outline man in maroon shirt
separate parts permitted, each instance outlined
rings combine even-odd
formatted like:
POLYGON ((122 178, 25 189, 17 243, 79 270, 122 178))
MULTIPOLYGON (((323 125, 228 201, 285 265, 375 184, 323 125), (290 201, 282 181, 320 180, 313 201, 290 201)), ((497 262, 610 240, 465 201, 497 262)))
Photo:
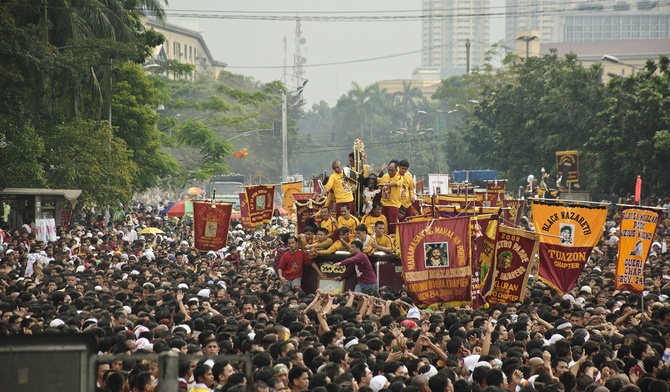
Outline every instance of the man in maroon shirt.
POLYGON ((304 265, 309 265, 315 270, 321 279, 327 278, 319 269, 317 264, 313 263, 306 253, 299 249, 299 243, 297 237, 291 236, 288 240, 289 251, 285 253, 281 258, 277 271, 280 280, 283 286, 283 291, 285 295, 293 290, 298 292, 302 291, 301 284, 304 265))
POLYGON ((338 277, 337 280, 342 279, 352 275, 354 271, 358 280, 358 283, 353 291, 358 292, 372 291, 376 296, 379 287, 377 277, 374 271, 371 263, 368 257, 363 251, 363 243, 359 240, 354 240, 351 244, 351 248, 350 252, 353 256, 333 264, 337 266, 342 265, 348 268, 347 270, 342 277, 338 277), (348 267, 354 266, 354 268, 350 268, 348 267))

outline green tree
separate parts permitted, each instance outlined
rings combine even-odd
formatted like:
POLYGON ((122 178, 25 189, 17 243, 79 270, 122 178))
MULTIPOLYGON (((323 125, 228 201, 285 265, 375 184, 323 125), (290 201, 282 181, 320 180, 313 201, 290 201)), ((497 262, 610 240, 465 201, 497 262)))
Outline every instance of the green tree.
POLYGON ((593 183, 594 187, 602 192, 623 195, 633 193, 637 174, 642 176, 645 190, 654 195, 665 195, 670 187, 670 179, 667 175, 666 165, 670 158, 670 73, 668 69, 669 60, 667 56, 662 56, 658 62, 648 61, 645 70, 629 77, 623 77, 612 75, 605 91, 605 101, 607 106, 598 115, 600 121, 591 133, 591 137, 587 145, 587 159, 594 168, 593 183))

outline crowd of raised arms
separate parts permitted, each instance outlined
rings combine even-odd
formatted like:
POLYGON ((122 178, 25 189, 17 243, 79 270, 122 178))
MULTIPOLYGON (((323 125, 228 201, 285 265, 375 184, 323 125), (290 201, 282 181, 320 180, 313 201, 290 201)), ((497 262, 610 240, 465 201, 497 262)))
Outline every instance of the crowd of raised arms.
POLYGON ((657 234, 645 269, 644 296, 614 290, 613 282, 619 237, 617 217, 613 217, 604 236, 585 267, 575 288, 563 296, 531 277, 524 301, 484 308, 416 306, 409 292, 381 286, 367 255, 379 252, 393 254, 398 248, 388 229, 408 212, 414 193, 414 184, 407 179, 407 161, 388 163, 388 172, 379 178, 380 201, 359 219, 355 217, 351 185, 342 175, 342 166, 336 161, 322 196, 332 195, 337 217, 331 215, 331 208, 322 208, 316 227, 307 227, 297 234, 295 225, 279 218, 254 230, 244 230, 238 225, 231 228, 227 247, 217 251, 199 252, 193 248, 191 228, 182 218, 163 218, 155 206, 138 205, 117 223, 83 218, 71 228, 59 227, 57 241, 37 242, 29 226, 1 232, 0 269, 0 332, 1 336, 88 334, 95 337, 100 355, 115 355, 119 359, 96 362, 97 391, 161 391, 157 361, 134 358, 135 353, 159 354, 170 350, 183 356, 179 363, 179 390, 200 392, 214 390, 242 392, 251 384, 254 391, 371 392, 533 391, 636 392, 667 392, 670 378, 670 265, 666 234, 667 214, 657 234), (325 292, 305 293, 300 282, 305 268, 312 268, 320 277, 319 254, 346 252, 335 265, 347 267, 343 277, 356 275, 358 284, 354 290, 335 294, 325 292), (243 363, 233 357, 243 354, 251 357, 253 373, 245 375, 243 363), (145 227, 159 227, 165 234, 137 235, 145 227), (215 357, 222 354, 233 356, 231 361, 215 357))

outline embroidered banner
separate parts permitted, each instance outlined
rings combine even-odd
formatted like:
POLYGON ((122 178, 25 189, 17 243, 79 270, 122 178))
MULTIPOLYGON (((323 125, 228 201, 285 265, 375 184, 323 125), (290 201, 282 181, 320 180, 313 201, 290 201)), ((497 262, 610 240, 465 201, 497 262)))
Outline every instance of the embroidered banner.
POLYGON ((616 271, 616 289, 621 291, 626 290, 636 293, 641 293, 644 289, 644 278, 643 274, 647 258, 653 241, 659 218, 659 212, 651 209, 647 209, 640 207, 623 207, 621 213, 619 249, 619 256, 616 271))
POLYGON ((301 180, 296 182, 288 183, 282 183, 283 204, 286 211, 290 213, 295 213, 294 206, 294 202, 293 195, 297 193, 302 193, 302 184, 301 180))
POLYGON ((396 226, 401 249, 404 278, 409 292, 416 303, 431 304, 441 302, 450 303, 454 305, 472 302, 471 283, 471 264, 469 256, 468 241, 469 216, 454 218, 431 221, 416 221, 400 223, 396 226))
POLYGON ((563 294, 572 289, 584 267, 592 250, 597 244, 603 232, 607 211, 605 206, 589 206, 557 204, 534 200, 532 206, 532 212, 535 230, 540 236, 539 253, 540 257, 539 270, 539 278, 563 294))
POLYGON ((525 199, 503 199, 503 210, 502 214, 504 222, 508 225, 517 227, 520 223, 521 216, 523 216, 525 205, 525 199))
POLYGON ((561 177, 561 184, 574 183, 579 183, 578 150, 570 150, 568 151, 557 151, 556 154, 558 173, 558 177, 561 177))
POLYGON ((310 226, 316 229, 320 221, 319 212, 320 208, 325 204, 325 199, 320 202, 313 200, 314 194, 310 193, 297 193, 293 195, 296 207, 297 231, 299 233, 303 233, 306 226, 310 226))
POLYGON ((536 234, 523 230, 509 227, 501 226, 498 232, 495 249, 495 256, 489 273, 483 286, 483 296, 490 305, 501 304, 506 304, 517 301, 523 302, 528 278, 530 274, 532 260, 537 251, 538 240, 536 234))
POLYGON ((274 199, 275 187, 270 185, 257 185, 255 186, 249 186, 244 188, 247 201, 250 220, 251 225, 270 222, 273 216, 274 208, 274 199))
POLYGON ((241 218, 241 224, 244 229, 252 229, 253 227, 250 221, 249 213, 248 209, 248 205, 245 193, 239 193, 240 212, 241 218))
POLYGON ((232 204, 216 203, 193 201, 194 225, 194 232, 195 248, 201 251, 218 251, 226 246, 232 211, 232 204))
POLYGON ((498 215, 477 215, 470 218, 470 227, 472 271, 471 270, 473 308, 478 308, 484 306, 486 302, 481 290, 488 275, 494 254, 495 244, 498 228, 498 215))

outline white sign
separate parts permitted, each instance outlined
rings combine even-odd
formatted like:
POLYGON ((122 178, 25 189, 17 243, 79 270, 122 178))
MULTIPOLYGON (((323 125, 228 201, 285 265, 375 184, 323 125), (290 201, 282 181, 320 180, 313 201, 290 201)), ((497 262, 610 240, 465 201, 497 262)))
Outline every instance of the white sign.
POLYGON ((429 187, 430 195, 444 195, 449 194, 449 178, 448 174, 428 174, 428 183, 429 187))

